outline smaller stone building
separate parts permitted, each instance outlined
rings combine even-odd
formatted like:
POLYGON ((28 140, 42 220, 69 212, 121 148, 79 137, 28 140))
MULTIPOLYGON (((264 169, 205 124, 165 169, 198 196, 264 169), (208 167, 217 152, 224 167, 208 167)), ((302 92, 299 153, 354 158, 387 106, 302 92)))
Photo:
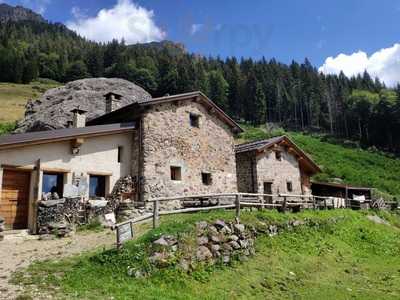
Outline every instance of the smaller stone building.
POLYGON ((311 186, 310 177, 320 171, 318 165, 297 146, 286 136, 280 136, 269 139, 237 145, 235 150, 236 154, 237 179, 239 192, 251 193, 304 195, 311 194, 311 186))

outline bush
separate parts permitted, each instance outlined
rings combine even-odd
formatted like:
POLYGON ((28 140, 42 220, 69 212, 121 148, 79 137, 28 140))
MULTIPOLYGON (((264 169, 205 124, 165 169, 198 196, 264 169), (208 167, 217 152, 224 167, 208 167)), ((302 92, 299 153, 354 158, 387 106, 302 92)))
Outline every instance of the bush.
POLYGON ((16 127, 16 123, 2 123, 4 124, 0 124, 0 135, 11 133, 15 128, 16 127))
POLYGON ((278 126, 276 126, 272 124, 267 124, 266 126, 254 127, 244 124, 240 125, 244 130, 244 132, 240 134, 240 139, 247 141, 259 140, 268 139, 277 136, 285 135, 286 134, 285 130, 278 126))

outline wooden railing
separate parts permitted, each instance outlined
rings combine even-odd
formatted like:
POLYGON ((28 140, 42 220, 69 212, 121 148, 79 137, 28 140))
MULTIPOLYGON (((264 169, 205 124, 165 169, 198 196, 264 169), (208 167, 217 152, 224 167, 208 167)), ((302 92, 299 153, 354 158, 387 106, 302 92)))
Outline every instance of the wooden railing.
MULTIPOLYGON (((223 209, 235 209, 236 218, 240 218, 240 212, 243 207, 256 207, 260 209, 276 208, 283 212, 292 209, 330 209, 337 208, 335 202, 339 198, 325 197, 310 195, 278 194, 235 193, 222 193, 218 194, 211 194, 189 195, 170 197, 164 197, 149 199, 146 203, 152 203, 153 207, 153 212, 136 218, 125 221, 116 225, 117 233, 117 245, 120 246, 125 240, 129 239, 129 227, 133 236, 133 225, 147 220, 152 219, 153 228, 159 227, 159 216, 166 215, 223 209), (161 203, 173 201, 191 201, 191 203, 201 203, 206 200, 217 199, 217 205, 184 208, 168 210, 160 210, 161 203)), ((340 207, 345 207, 354 208, 348 203, 342 202, 345 205, 340 207)))
POLYGON ((305 209, 309 208, 313 209, 322 208, 326 209, 330 208, 334 208, 334 203, 329 197, 318 197, 311 195, 276 194, 237 193, 221 193, 219 194, 211 194, 189 195, 174 197, 164 197, 149 199, 148 202, 153 204, 153 213, 145 216, 117 224, 117 226, 131 222, 137 223, 149 218, 153 218, 153 227, 155 228, 159 226, 159 216, 166 215, 214 210, 217 209, 235 209, 236 217, 240 217, 240 211, 242 207, 258 207, 259 209, 272 208, 278 208, 284 212, 291 208, 297 207, 305 209), (218 199, 218 204, 216 205, 203 207, 194 207, 168 210, 161 210, 160 207, 163 202, 192 200, 205 199, 209 199, 214 198, 218 199), (270 202, 266 202, 267 198, 272 200, 270 202), (222 204, 219 202, 227 202, 229 203, 222 204))

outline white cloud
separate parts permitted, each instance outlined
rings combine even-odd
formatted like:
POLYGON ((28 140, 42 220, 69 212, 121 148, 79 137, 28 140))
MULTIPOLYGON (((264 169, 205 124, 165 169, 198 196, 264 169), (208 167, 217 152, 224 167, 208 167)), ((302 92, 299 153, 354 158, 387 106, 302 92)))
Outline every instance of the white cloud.
POLYGON ((67 26, 81 35, 91 40, 102 42, 106 42, 115 39, 121 40, 123 38, 129 44, 156 41, 164 39, 166 34, 160 28, 156 26, 153 19, 154 15, 153 11, 144 8, 134 3, 130 0, 118 0, 117 4, 110 9, 103 9, 99 11, 96 17, 86 17, 79 8, 75 7, 71 12, 74 16, 75 20, 67 22, 67 26))
POLYGON ((193 35, 194 35, 200 31, 201 31, 204 26, 204 24, 192 24, 190 31, 190 34, 193 35))
POLYGON ((73 6, 71 10, 71 13, 75 19, 84 19, 88 17, 85 11, 83 11, 80 7, 76 6, 73 6))
POLYGON ((343 71, 345 75, 350 76, 356 75, 365 71, 366 70, 371 76, 380 78, 383 81, 389 86, 393 86, 400 82, 400 44, 395 43, 392 47, 382 49, 369 56, 364 51, 359 51, 349 55, 341 54, 335 57, 328 57, 323 65, 319 69, 319 71, 328 74, 337 74, 343 71))

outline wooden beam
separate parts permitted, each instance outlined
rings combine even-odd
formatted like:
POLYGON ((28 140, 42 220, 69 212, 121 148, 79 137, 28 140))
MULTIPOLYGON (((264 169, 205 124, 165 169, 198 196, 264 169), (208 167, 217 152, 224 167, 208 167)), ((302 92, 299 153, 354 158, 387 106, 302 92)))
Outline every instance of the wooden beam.
POLYGON ((33 203, 31 203, 33 209, 32 212, 33 212, 32 221, 33 228, 32 229, 33 232, 36 233, 38 232, 37 223, 37 207, 38 203, 41 199, 41 196, 39 192, 40 188, 41 165, 41 160, 39 159, 38 159, 35 165, 35 180, 33 188, 33 203))
POLYGON ((87 173, 88 175, 101 176, 112 176, 113 174, 112 172, 108 172, 94 171, 88 171, 87 173))
POLYGON ((72 140, 72 146, 75 147, 79 147, 84 144, 85 140, 84 138, 74 138, 76 139, 72 140))
POLYGON ((42 171, 52 173, 70 173, 71 171, 71 169, 56 168, 46 167, 42 167, 42 171))
POLYGON ((296 153, 295 149, 291 147, 288 147, 287 151, 290 153, 296 153))
POLYGON ((28 171, 32 171, 36 168, 32 165, 28 165, 24 166, 16 165, 3 164, 2 163, 1 168, 11 170, 15 170, 28 171))
POLYGON ((193 101, 196 102, 200 102, 201 101, 201 97, 199 96, 195 96, 197 97, 194 97, 193 101))

